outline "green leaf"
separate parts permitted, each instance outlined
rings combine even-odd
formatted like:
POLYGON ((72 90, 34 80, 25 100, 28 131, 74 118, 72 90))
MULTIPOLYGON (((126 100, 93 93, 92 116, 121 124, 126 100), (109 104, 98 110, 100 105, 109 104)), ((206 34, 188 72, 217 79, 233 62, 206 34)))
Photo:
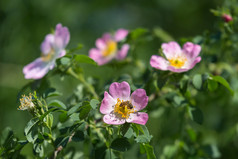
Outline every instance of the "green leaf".
POLYGON ((54 101, 49 101, 51 102, 47 105, 50 106, 54 106, 59 107, 64 109, 68 108, 65 106, 65 104, 58 100, 52 100, 54 101))
POLYGON ((28 135, 31 130, 34 126, 38 124, 39 120, 38 118, 34 118, 30 120, 27 124, 24 130, 26 136, 27 135, 28 135))
POLYGON ((155 35, 156 36, 164 42, 167 42, 174 41, 173 37, 167 32, 161 28, 159 27, 157 27, 153 30, 155 35))
POLYGON ((193 77, 193 81, 192 82, 195 88, 199 90, 202 88, 202 78, 201 74, 197 74, 193 77))
POLYGON ((79 142, 84 140, 84 133, 82 131, 78 130, 78 132, 77 130, 72 138, 73 141, 78 142, 79 142))
POLYGON ((68 120, 69 116, 67 115, 67 111, 63 112, 59 115, 59 120, 62 124, 63 123, 68 120))
POLYGON ((136 136, 136 137, 135 141, 139 143, 146 143, 151 141, 149 140, 151 140, 153 136, 149 134, 149 132, 146 126, 144 125, 136 125, 137 129, 144 134, 140 135, 136 136))
POLYGON ((155 153, 154 152, 154 148, 150 145, 148 143, 146 144, 141 144, 143 147, 147 155, 147 159, 156 159, 155 153))
POLYGON ((143 28, 138 28, 130 32, 128 36, 130 37, 128 38, 132 38, 130 39, 134 40, 145 34, 147 31, 148 33, 148 30, 143 28))
POLYGON ((85 55, 75 55, 74 57, 75 61, 81 63, 85 63, 95 65, 97 66, 97 64, 94 60, 89 57, 85 55))
POLYGON ((60 58, 60 61, 62 65, 69 65, 70 61, 70 58, 65 57, 61 57, 63 58, 60 58))
POLYGON ((80 103, 72 107, 68 110, 67 115, 69 116, 77 111, 78 111, 79 107, 83 104, 80 103))
POLYGON ((124 136, 127 132, 130 127, 130 123, 126 123, 122 125, 120 129, 122 136, 124 136))
POLYGON ((202 124, 203 122, 203 114, 201 110, 197 107, 189 107, 189 114, 192 120, 199 124, 202 124))
POLYGON ((124 138, 118 138, 112 141, 111 146, 110 147, 115 150, 125 152, 123 151, 127 151, 130 147, 130 144, 128 140, 127 139, 123 137, 124 138))
POLYGON ((234 93, 234 92, 231 88, 229 84, 223 77, 219 76, 212 76, 212 74, 209 78, 209 79, 217 82, 221 84, 227 88, 230 92, 232 95, 233 97, 234 93))
POLYGON ((85 119, 88 115, 91 109, 91 108, 90 104, 87 104, 81 107, 83 108, 80 109, 80 113, 79 116, 80 120, 81 120, 85 119))
POLYGON ((210 92, 211 91, 215 91, 217 89, 218 85, 218 83, 216 81, 208 79, 207 82, 207 86, 210 92))
POLYGON ((99 103, 101 103, 96 99, 92 99, 90 102, 91 107, 94 109, 96 109, 97 108, 99 103))

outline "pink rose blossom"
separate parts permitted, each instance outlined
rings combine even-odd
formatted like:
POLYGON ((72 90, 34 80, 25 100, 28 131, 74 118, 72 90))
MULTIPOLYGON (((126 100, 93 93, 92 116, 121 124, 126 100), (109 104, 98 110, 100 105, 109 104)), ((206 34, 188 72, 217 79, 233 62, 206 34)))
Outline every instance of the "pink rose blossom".
POLYGON ((67 27, 63 27, 60 23, 56 25, 55 33, 46 35, 45 40, 42 42, 41 47, 41 56, 31 63, 27 65, 23 68, 23 72, 25 76, 26 79, 39 79, 43 77, 47 74, 48 71, 53 69, 55 65, 55 60, 65 55, 66 53, 65 48, 68 43, 70 38, 70 34, 67 27))
POLYGON ((103 115, 104 113, 103 121, 108 124, 116 125, 120 125, 125 123, 126 122, 131 123, 135 123, 143 125, 145 125, 148 119, 148 114, 144 112, 138 112, 146 107, 148 103, 148 97, 144 89, 139 89, 135 90, 130 96, 131 90, 130 92, 130 87, 128 83, 124 81, 125 82, 119 83, 115 82, 110 85, 109 89, 109 93, 105 91, 103 100, 100 107, 100 111, 103 115))
POLYGON ((228 14, 223 14, 222 17, 224 21, 228 23, 229 22, 233 20, 232 16, 228 14))
POLYGON ((124 43, 120 49, 118 47, 118 42, 119 42, 125 39, 128 34, 128 31, 124 29, 118 29, 113 37, 111 34, 107 33, 104 34, 103 37, 96 40, 96 47, 98 48, 94 48, 90 49, 89 53, 89 57, 96 61, 98 65, 102 65, 107 63, 113 59, 121 60, 125 58, 127 54, 129 49, 129 45, 124 43))
POLYGON ((189 70, 193 68, 197 63, 201 61, 201 57, 199 56, 198 56, 201 50, 201 49, 200 45, 194 44, 190 42, 185 43, 183 47, 183 49, 181 49, 178 43, 174 42, 171 42, 167 43, 163 43, 162 45, 162 49, 166 59, 160 56, 154 55, 151 57, 150 61, 150 65, 155 68, 157 69, 164 70, 168 70, 174 72, 184 72, 189 70))

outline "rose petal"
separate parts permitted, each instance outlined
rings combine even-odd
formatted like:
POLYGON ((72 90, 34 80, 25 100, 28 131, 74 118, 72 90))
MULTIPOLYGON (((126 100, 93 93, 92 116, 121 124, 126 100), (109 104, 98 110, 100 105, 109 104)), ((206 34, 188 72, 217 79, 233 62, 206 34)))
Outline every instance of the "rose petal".
POLYGON ((31 63, 27 65, 23 68, 23 73, 25 74, 25 78, 28 79, 39 79, 45 76, 50 69, 53 69, 54 65, 54 62, 47 63, 43 61, 42 60, 41 58, 37 58, 36 60, 31 63))
POLYGON ((148 96, 146 95, 146 91, 143 89, 138 89, 134 91, 131 96, 131 100, 132 104, 135 108, 133 108, 137 111, 144 109, 147 105, 148 103, 148 96))
POLYGON ((172 59, 172 58, 177 56, 181 54, 182 51, 178 43, 176 42, 172 42, 174 41, 167 43, 163 43, 162 46, 163 52, 167 59, 172 59))
POLYGON ((198 57, 190 64, 189 69, 192 69, 195 65, 201 61, 201 57, 200 56, 198 57))
POLYGON ((192 59, 197 57, 199 54, 201 50, 201 46, 196 44, 190 43, 192 42, 188 42, 184 44, 183 49, 183 53, 187 55, 187 57, 192 58, 192 59))
POLYGON ((46 55, 51 51, 53 46, 54 40, 54 35, 53 34, 50 34, 46 35, 46 36, 44 40, 41 44, 41 52, 46 55))
POLYGON ((114 36, 115 40, 116 42, 117 40, 117 42, 122 40, 125 39, 128 34, 128 30, 122 29, 118 29, 115 34, 114 36))
POLYGON ((128 44, 124 44, 121 49, 121 50, 118 51, 116 59, 117 58, 119 60, 121 60, 125 58, 127 54, 130 47, 128 44))
POLYGON ((102 55, 101 51, 95 48, 91 48, 93 49, 90 49, 89 53, 89 57, 91 58, 96 62, 97 62, 98 65, 102 65, 110 61, 110 59, 108 58, 104 58, 102 55))
POLYGON ((104 93, 104 97, 101 104, 100 108, 100 112, 103 114, 109 114, 112 110, 113 112, 113 106, 118 102, 112 98, 108 93, 108 92, 105 91, 104 93))
POLYGON ((150 65, 155 68, 158 69, 163 70, 167 70, 168 64, 169 62, 162 57, 156 55, 152 55, 151 59, 150 60, 150 65))
POLYGON ((56 51, 65 48, 68 43, 70 38, 70 34, 67 27, 62 27, 62 25, 61 24, 57 24, 55 31, 55 49, 56 51))
POLYGON ((105 49, 106 47, 106 42, 101 38, 100 38, 96 40, 96 47, 101 50, 105 49))
POLYGON ((131 123, 135 123, 139 124, 144 125, 147 123, 148 119, 148 114, 144 112, 139 112, 135 113, 131 113, 129 118, 125 120, 127 121, 125 122, 131 123))
POLYGON ((128 83, 124 81, 125 82, 119 83, 115 82, 111 84, 109 88, 109 92, 114 99, 120 98, 118 99, 123 100, 129 100, 130 96, 130 87, 128 83))
POLYGON ((189 70, 189 68, 176 68, 172 66, 168 66, 168 70, 171 70, 169 71, 180 73, 181 72, 185 72, 189 70))
POLYGON ((64 50, 62 50, 58 56, 57 58, 58 58, 62 57, 66 55, 66 51, 64 50))
POLYGON ((125 119, 120 119, 116 117, 113 113, 105 115, 104 114, 103 120, 106 124, 119 125, 124 124, 125 123, 125 119))

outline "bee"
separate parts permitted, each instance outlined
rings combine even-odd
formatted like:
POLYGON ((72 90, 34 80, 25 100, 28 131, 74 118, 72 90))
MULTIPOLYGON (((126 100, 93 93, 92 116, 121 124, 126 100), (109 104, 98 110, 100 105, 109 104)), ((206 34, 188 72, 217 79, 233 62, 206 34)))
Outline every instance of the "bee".
POLYGON ((120 105, 120 107, 127 107, 129 109, 133 109, 134 108, 132 104, 128 101, 124 101, 126 102, 122 102, 120 105))

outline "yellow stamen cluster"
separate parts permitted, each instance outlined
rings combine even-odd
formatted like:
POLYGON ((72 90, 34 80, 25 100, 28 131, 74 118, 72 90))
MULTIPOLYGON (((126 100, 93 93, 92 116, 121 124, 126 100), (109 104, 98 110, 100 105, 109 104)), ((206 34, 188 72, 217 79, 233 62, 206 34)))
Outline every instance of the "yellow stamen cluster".
POLYGON ((118 97, 117 102, 115 106, 114 111, 114 112, 117 116, 117 117, 125 119, 128 119, 130 115, 130 113, 133 113, 137 111, 134 108, 136 107, 134 106, 129 102, 131 101, 123 101, 123 100, 121 101, 118 97))
POLYGON ((21 105, 19 106, 18 110, 22 110, 31 109, 35 106, 34 105, 32 101, 33 100, 32 95, 30 92, 29 96, 22 95, 22 98, 20 100, 21 105))
POLYGON ((42 52, 41 57, 41 59, 46 62, 51 60, 52 59, 54 54, 55 54, 55 50, 52 48, 48 54, 43 54, 42 52))
POLYGON ((117 43, 115 41, 111 40, 107 42, 107 47, 106 47, 104 51, 103 49, 102 55, 105 56, 103 57, 108 56, 115 53, 117 49, 117 43))
POLYGON ((187 60, 185 57, 176 57, 178 58, 174 58, 167 60, 169 61, 171 66, 173 66, 177 68, 181 68, 183 65, 184 67, 184 65, 187 60))

